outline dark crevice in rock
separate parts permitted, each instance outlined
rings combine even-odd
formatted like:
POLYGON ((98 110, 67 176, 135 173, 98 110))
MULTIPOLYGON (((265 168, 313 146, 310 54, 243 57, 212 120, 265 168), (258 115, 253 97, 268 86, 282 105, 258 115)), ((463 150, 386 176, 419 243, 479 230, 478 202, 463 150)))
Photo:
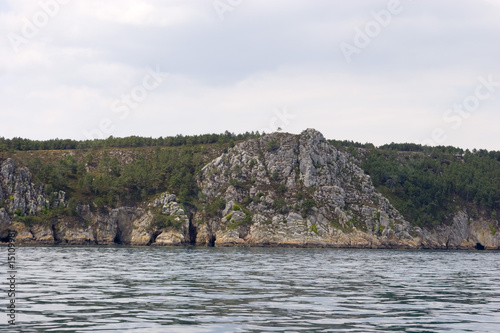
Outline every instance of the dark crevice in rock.
POLYGON ((212 235, 209 240, 208 242, 208 246, 210 247, 214 247, 215 246, 216 236, 214 235, 212 235))
POLYGON ((115 244, 122 244, 121 233, 119 229, 118 228, 113 241, 115 244))
MULTIPOLYGON (((58 237, 56 225, 54 222, 51 226, 52 234, 54 241, 55 244, 60 244, 62 240, 58 237)), ((33 232, 31 230, 30 231, 33 235, 33 232)))
POLYGON ((91 231, 92 229, 92 234, 95 244, 95 245, 99 245, 98 237, 97 226, 96 228, 97 223, 93 225, 92 224, 91 231))
POLYGON ((5 243, 9 242, 10 241, 9 232, 10 231, 8 231, 4 233, 0 233, 0 242, 5 243))
POLYGON ((477 250, 485 250, 485 246, 478 242, 477 241, 475 248, 477 250))
POLYGON ((193 220, 196 213, 196 207, 192 206, 188 204, 184 204, 184 206, 186 210, 186 214, 188 218, 189 224, 188 223, 187 238, 187 243, 190 245, 196 245, 197 231, 197 227, 195 223, 193 223, 193 220))
POLYGON ((197 228, 195 224, 193 224, 192 219, 192 217, 189 217, 189 231, 188 229, 189 235, 189 244, 191 245, 195 245, 196 243, 197 232, 197 228))
POLYGON ((156 240, 156 238, 163 232, 160 230, 155 230, 151 235, 151 237, 147 245, 149 246, 149 245, 153 244, 156 240))

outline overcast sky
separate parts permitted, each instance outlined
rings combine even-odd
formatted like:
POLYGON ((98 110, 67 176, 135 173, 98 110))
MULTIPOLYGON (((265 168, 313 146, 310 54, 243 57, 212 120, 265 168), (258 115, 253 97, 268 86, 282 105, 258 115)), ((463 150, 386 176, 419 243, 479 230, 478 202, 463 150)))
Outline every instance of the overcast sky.
POLYGON ((79 139, 135 135, 152 137, 225 132, 274 131, 279 127, 286 132, 298 133, 307 128, 315 128, 331 139, 371 142, 377 145, 393 142, 410 142, 500 150, 500 0, 383 1, 287 0, 105 0, 0 0, 0 136, 38 139, 65 138, 79 139))

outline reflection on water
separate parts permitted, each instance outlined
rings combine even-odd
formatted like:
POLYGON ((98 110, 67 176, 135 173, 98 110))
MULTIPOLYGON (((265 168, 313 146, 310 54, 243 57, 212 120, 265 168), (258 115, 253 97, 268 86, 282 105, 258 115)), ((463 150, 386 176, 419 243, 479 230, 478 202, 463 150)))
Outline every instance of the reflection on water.
POLYGON ((267 331, 306 332, 500 332, 500 252, 451 252, 360 250, 252 248, 54 247, 20 247, 17 252, 19 278, 17 300, 21 309, 15 329, 43 332, 58 331, 206 332, 258 332, 267 331))

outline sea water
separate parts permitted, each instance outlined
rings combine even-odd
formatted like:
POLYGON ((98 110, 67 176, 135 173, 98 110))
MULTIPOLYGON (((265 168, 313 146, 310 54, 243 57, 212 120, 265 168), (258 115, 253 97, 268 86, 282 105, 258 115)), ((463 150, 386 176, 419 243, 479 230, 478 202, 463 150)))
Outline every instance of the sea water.
MULTIPOLYGON (((73 332, 362 332, 500 332, 500 252, 370 250, 282 248, 122 247, 17 247, 16 252, 16 325, 8 325, 6 300, 0 324, 1 331, 73 332)), ((8 280, 3 278, 2 289, 8 289, 8 280)), ((7 248, 2 246, 1 250, 7 257, 7 248)))

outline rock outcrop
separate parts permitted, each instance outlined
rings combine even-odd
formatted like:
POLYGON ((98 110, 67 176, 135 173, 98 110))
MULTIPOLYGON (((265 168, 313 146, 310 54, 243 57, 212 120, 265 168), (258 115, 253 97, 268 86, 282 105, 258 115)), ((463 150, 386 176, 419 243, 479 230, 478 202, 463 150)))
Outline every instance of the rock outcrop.
POLYGON ((114 209, 95 211, 91 211, 89 205, 79 205, 78 210, 78 216, 63 216, 55 218, 51 221, 28 223, 12 222, 8 213, 4 208, 0 208, 0 242, 7 242, 9 231, 15 230, 17 234, 16 241, 20 244, 49 244, 72 245, 109 245, 120 244, 138 246, 156 245, 161 246, 190 245, 189 227, 190 223, 186 213, 179 203, 175 195, 165 193, 146 209, 135 207, 121 207, 114 209))
POLYGON ((354 163, 349 155, 332 147, 319 132, 309 129, 298 135, 275 133, 256 140, 250 140, 236 146, 203 168, 199 185, 208 201, 224 198, 226 205, 218 218, 207 219, 205 227, 209 239, 215 238, 215 245, 223 246, 244 245, 299 246, 360 247, 389 247, 412 246, 415 241, 410 235, 411 228, 398 211, 380 194, 375 189, 369 177, 354 163))
POLYGON ((3 204, 9 213, 14 213, 18 215, 35 215, 41 212, 44 207, 50 208, 50 203, 47 195, 44 194, 44 184, 35 185, 31 181, 31 174, 27 167, 18 167, 13 160, 9 158, 0 165, 0 200, 3 204))
POLYGON ((442 225, 438 226, 433 229, 428 229, 414 228, 415 237, 420 243, 420 247, 431 249, 486 249, 500 249, 500 235, 497 231, 499 227, 499 223, 497 220, 487 219, 480 217, 471 217, 464 209, 455 214, 451 225, 442 225))
POLYGON ((160 198, 155 200, 154 207, 161 207, 161 213, 160 217, 164 216, 164 219, 159 218, 159 223, 156 223, 155 227, 160 229, 160 232, 155 239, 154 243, 152 245, 162 246, 183 245, 189 244, 190 241, 189 236, 189 219, 184 209, 180 205, 175 195, 166 193, 164 193, 160 198))
POLYGON ((0 241, 5 242, 7 242, 9 235, 9 230, 13 229, 12 226, 12 222, 5 208, 0 208, 0 241))

